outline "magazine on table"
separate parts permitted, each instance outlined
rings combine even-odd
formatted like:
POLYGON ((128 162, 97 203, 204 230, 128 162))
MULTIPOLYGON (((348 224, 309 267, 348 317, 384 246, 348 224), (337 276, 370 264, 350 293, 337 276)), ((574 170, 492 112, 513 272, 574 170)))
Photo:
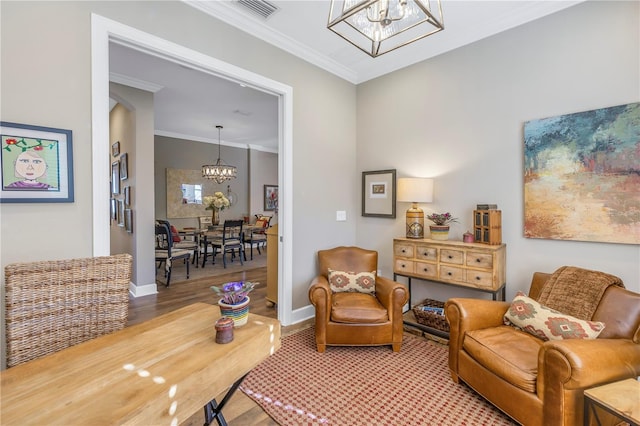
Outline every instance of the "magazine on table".
POLYGON ((423 311, 427 312, 431 312, 438 315, 444 315, 444 308, 440 307, 423 306, 422 309, 423 311))

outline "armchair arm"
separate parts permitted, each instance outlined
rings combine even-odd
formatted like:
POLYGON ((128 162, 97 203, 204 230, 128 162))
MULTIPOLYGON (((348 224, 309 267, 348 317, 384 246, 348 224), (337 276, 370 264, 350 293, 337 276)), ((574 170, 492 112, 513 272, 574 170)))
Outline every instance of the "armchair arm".
POLYGON ((408 292, 405 286, 402 284, 385 277, 377 276, 376 279, 376 296, 380 303, 387 309, 390 322, 397 316, 401 317, 403 306, 408 302, 408 292))
POLYGON ((473 330, 499 326, 503 324, 503 317, 511 303, 506 302, 479 299, 451 298, 445 304, 445 316, 450 326, 449 347, 449 366, 453 380, 457 382, 458 362, 458 355, 462 347, 463 340, 466 332, 473 330))
POLYGON ((548 424, 567 424, 568 420, 579 414, 582 410, 584 389, 628 378, 636 378, 640 373, 640 345, 628 339, 607 339, 579 340, 552 341, 545 342, 538 355, 538 387, 537 391, 543 402, 543 417, 548 424))
POLYGON ((321 275, 314 278, 311 283, 308 291, 309 299, 314 306, 316 311, 315 320, 316 331, 320 329, 324 330, 325 326, 324 324, 328 323, 332 304, 332 294, 327 277, 321 275))

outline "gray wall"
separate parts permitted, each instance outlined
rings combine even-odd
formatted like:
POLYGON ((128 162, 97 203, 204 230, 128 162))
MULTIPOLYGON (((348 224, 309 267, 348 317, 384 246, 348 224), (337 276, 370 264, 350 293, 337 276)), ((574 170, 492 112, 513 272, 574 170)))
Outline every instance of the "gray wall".
MULTIPOLYGON (((452 227, 450 238, 461 240, 463 233, 472 228, 472 210, 477 203, 497 203, 502 212, 502 235, 507 247, 507 298, 512 298, 517 290, 527 290, 533 271, 552 271, 565 264, 610 272, 623 278, 628 288, 640 292, 640 246, 536 239, 525 239, 523 235, 523 124, 528 120, 640 101, 640 31, 638 2, 597 2, 585 3, 358 86, 357 171, 397 168, 398 177, 417 176, 435 177, 434 203, 420 205, 427 213, 449 211, 461 221, 452 227), (380 111, 384 111, 385 120, 380 120, 380 111)), ((398 203, 397 219, 359 218, 357 222, 357 244, 380 250, 384 275, 392 275, 392 238, 404 234, 406 203, 398 203)), ((427 297, 445 298, 455 296, 479 297, 480 293, 439 285, 414 285, 414 301, 427 297)))
MULTIPOLYGON (((155 136, 155 218, 162 219, 167 219, 166 168, 200 171, 202 164, 214 164, 217 159, 217 144, 199 142, 160 136, 155 136)), ((242 196, 247 194, 249 186, 249 179, 247 153, 245 149, 222 145, 221 150, 221 157, 225 163, 238 167, 238 175, 236 179, 220 184, 210 181, 206 184, 214 189, 211 190, 227 193, 227 185, 230 185, 232 191, 239 195, 238 203, 220 212, 220 220, 241 218, 248 210, 247 198, 242 196)), ((170 222, 178 228, 189 226, 199 226, 198 218, 169 218, 170 222)), ((212 212, 203 208, 203 216, 211 216, 212 212)), ((205 192, 203 196, 214 195, 205 192)))
MULTIPOLYGON (((307 287, 316 270, 315 254, 318 249, 343 244, 355 244, 355 214, 358 203, 359 174, 355 171, 356 99, 355 86, 331 74, 206 15, 180 2, 75 2, 3 2, 0 20, 1 100, 2 120, 69 129, 73 130, 76 202, 67 204, 48 204, 44 213, 42 206, 18 204, 0 206, 2 239, 0 267, 15 261, 84 257, 92 255, 91 97, 91 12, 171 41, 293 87, 293 266, 293 309, 308 305, 307 287), (354 213, 347 222, 335 222, 335 210, 346 210, 354 213), (35 250, 32 241, 40 241, 35 250), (325 164, 318 159, 328 159, 325 164)), ((154 206, 153 192, 135 191, 136 202, 154 206)), ((151 170, 144 177, 153 179, 151 170)))
POLYGON ((276 211, 264 211, 264 185, 278 185, 278 155, 274 153, 254 150, 248 152, 250 165, 250 179, 251 185, 249 193, 250 216, 254 221, 254 214, 263 214, 271 217, 270 225, 278 224, 278 217, 276 211))

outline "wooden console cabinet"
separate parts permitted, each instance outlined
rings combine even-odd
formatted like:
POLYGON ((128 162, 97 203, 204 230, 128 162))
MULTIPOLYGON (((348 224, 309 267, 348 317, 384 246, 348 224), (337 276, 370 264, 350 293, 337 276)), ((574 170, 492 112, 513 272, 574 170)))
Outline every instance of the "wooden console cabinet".
MULTIPOLYGON (((492 294, 494 300, 505 300, 506 268, 506 244, 490 245, 478 243, 466 243, 459 241, 446 241, 423 239, 396 238, 393 243, 394 259, 394 280, 400 275, 408 278, 409 304, 412 308, 411 291, 411 279, 416 278, 440 283, 448 285, 458 286, 492 294)), ((428 328, 420 324, 406 323, 422 329, 428 328)), ((441 335, 444 333, 435 333, 441 335)))

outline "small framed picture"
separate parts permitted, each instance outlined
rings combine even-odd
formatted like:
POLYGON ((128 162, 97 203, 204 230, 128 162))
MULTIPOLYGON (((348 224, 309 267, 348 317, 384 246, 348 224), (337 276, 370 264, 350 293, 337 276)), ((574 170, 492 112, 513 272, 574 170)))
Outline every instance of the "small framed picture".
POLYGON ((125 226, 125 215, 124 200, 120 199, 117 200, 118 206, 118 226, 123 227, 125 226))
POLYGON ((133 233, 133 219, 132 221, 133 214, 131 209, 125 209, 124 212, 124 224, 125 228, 128 233, 133 233))
POLYGON ((263 211, 273 211, 277 210, 278 206, 278 185, 264 185, 264 206, 263 211))
POLYGON ((116 142, 112 144, 112 155, 113 157, 117 157, 120 153, 120 143, 121 142, 117 141, 116 142))
POLYGON ((110 202, 111 206, 111 220, 118 222, 117 221, 117 201, 115 198, 111 198, 110 202))
POLYGON ((389 218, 396 218, 396 169, 389 170, 371 171, 362 172, 362 216, 389 218))
POLYGON ((128 177, 128 153, 123 153, 120 159, 120 180, 126 180, 128 177))
POLYGON ((112 163, 111 168, 111 190, 112 194, 119 194, 120 192, 120 162, 117 160, 112 163))
POLYGON ((72 131, 68 130, 6 122, 0 122, 0 133, 1 145, 0 149, 1 171, 0 203, 65 203, 74 201, 72 131))
POLYGON ((130 207, 131 203, 131 191, 130 186, 126 186, 122 189, 124 189, 124 199, 125 207, 130 207))

